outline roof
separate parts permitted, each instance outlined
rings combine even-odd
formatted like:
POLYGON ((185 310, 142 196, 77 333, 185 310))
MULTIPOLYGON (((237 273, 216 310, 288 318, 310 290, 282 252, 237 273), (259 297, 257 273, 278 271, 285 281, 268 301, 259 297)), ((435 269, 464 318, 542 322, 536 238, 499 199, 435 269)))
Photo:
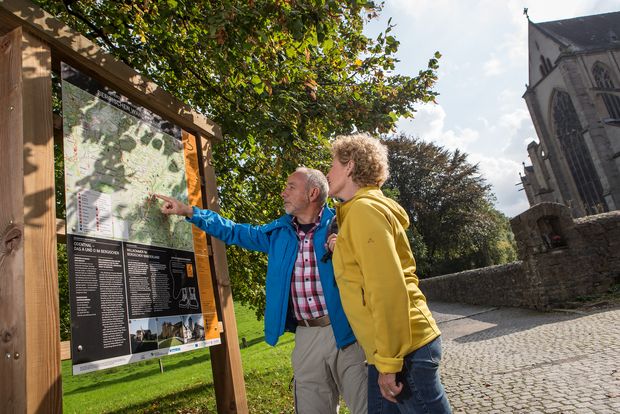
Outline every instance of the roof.
POLYGON ((572 46, 573 50, 583 51, 614 48, 620 48, 620 12, 608 13, 540 23, 534 24, 539 28, 565 46, 572 46))

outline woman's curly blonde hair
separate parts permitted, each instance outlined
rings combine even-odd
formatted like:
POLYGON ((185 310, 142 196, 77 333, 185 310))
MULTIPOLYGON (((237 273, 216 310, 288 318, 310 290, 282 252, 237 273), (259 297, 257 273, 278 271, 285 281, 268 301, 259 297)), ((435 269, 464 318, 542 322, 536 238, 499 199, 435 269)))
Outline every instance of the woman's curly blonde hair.
POLYGON ((361 187, 372 186, 382 186, 384 182, 388 179, 389 173, 388 154, 387 147, 377 139, 366 133, 359 133, 345 136, 337 136, 331 147, 332 156, 343 164, 353 160, 354 166, 352 173, 352 180, 361 187))

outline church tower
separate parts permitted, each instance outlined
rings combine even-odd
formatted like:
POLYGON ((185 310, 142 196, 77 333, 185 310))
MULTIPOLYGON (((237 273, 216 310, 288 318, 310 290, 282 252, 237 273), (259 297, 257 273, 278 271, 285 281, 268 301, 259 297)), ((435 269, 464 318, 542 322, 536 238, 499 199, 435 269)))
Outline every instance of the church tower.
POLYGON ((525 166, 521 179, 531 206, 546 201, 562 203, 570 207, 573 216, 577 217, 620 209, 620 12, 615 12, 563 20, 539 23, 528 22, 529 80, 524 96, 540 142, 530 142, 527 149, 532 166, 525 166))

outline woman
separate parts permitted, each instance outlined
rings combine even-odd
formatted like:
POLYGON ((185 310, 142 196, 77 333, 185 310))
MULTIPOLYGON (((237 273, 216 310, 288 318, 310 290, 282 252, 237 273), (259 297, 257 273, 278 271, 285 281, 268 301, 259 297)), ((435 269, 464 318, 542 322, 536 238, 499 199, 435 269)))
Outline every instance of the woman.
POLYGON ((344 308, 357 339, 364 349, 369 364, 368 403, 369 413, 393 412, 408 413, 451 413, 450 407, 439 377, 439 362, 441 358, 440 332, 427 306, 425 297, 419 289, 415 261, 405 231, 409 224, 408 216, 402 207, 394 201, 384 196, 380 188, 388 176, 387 148, 369 135, 358 134, 338 137, 332 146, 332 167, 327 176, 330 188, 329 194, 343 201, 336 206, 339 232, 333 255, 333 265, 344 308))

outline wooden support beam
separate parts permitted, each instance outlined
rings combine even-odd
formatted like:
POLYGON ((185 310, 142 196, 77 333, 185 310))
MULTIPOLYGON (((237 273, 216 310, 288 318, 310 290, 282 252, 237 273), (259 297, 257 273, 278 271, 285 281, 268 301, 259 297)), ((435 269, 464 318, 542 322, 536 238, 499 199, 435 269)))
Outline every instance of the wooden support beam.
POLYGON ((0 407, 3 412, 12 413, 26 413, 26 341, 23 228, 24 214, 23 180, 22 176, 23 160, 22 79, 21 75, 22 63, 21 51, 22 33, 18 28, 0 38, 0 149, 0 195, 0 244, 0 379, 0 407))
POLYGON ((71 359, 71 342, 69 341, 62 341, 60 344, 60 350, 61 360, 67 360, 71 359))
POLYGON ((58 275, 57 271, 55 197, 51 76, 51 52, 49 46, 31 34, 24 32, 22 39, 23 125, 23 135, 24 237, 26 336, 27 412, 62 413, 62 396, 60 359, 58 275))
MULTIPOLYGON (((241 360, 231 287, 229 278, 225 244, 221 241, 211 237, 216 278, 218 301, 220 308, 220 317, 223 323, 224 331, 221 337, 222 344, 210 348, 211 360, 218 413, 249 413, 241 360)), ((215 173, 212 163, 211 142, 203 136, 200 140, 202 149, 203 161, 203 172, 206 183, 205 191, 207 208, 219 212, 219 206, 215 173)))

